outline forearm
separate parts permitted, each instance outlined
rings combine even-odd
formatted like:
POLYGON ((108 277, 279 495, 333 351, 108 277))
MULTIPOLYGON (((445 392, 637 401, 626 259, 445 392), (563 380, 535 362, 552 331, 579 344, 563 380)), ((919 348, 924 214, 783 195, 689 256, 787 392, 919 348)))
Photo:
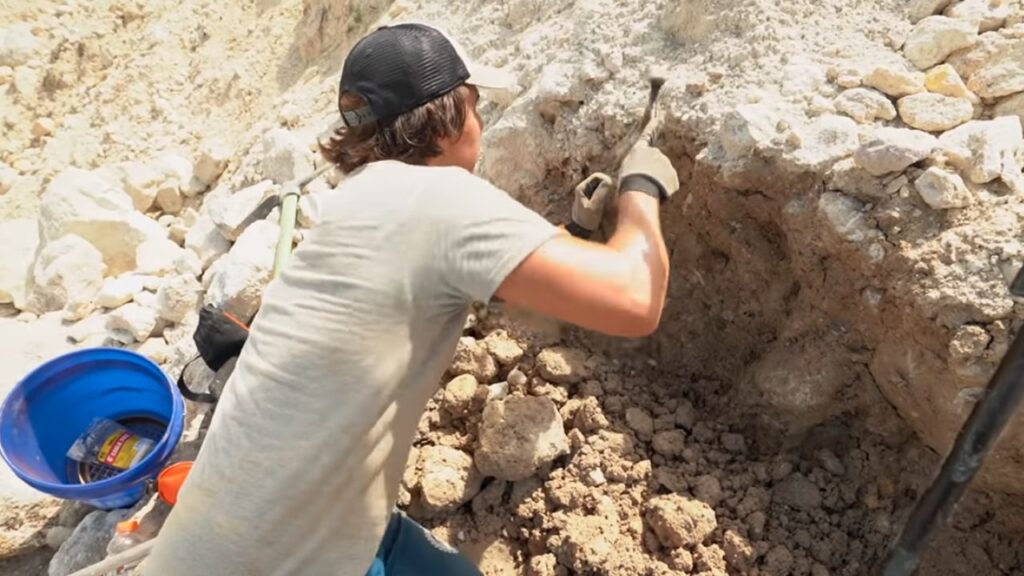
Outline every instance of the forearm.
POLYGON ((607 243, 608 247, 623 255, 634 264, 631 268, 630 286, 635 298, 643 300, 659 318, 664 304, 668 284, 669 264, 667 252, 661 230, 659 201, 648 194, 632 191, 625 191, 620 194, 618 206, 618 216, 616 230, 607 243))

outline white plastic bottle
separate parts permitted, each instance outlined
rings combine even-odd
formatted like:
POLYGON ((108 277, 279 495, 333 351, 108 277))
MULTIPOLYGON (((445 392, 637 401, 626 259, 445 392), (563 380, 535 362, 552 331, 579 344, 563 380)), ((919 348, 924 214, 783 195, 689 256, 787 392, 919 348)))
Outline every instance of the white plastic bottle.
POLYGON ((115 534, 107 546, 107 555, 114 555, 134 547, 146 540, 139 532, 139 521, 135 519, 130 519, 117 523, 115 534))

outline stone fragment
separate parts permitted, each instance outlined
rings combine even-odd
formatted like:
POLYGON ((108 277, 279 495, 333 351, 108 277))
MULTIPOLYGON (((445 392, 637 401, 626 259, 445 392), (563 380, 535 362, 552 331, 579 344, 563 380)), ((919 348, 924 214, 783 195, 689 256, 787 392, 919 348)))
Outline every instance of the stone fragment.
POLYGON ((113 331, 123 331, 131 335, 136 342, 143 342, 152 334, 157 325, 158 317, 155 309, 133 302, 124 305, 112 311, 107 317, 107 329, 113 331))
POLYGON ((32 135, 38 138, 49 136, 53 134, 56 128, 56 123, 50 118, 42 117, 36 119, 33 123, 31 130, 32 135))
POLYGON ((223 173, 232 154, 231 148, 224 142, 215 140, 211 140, 203 145, 200 151, 199 158, 195 165, 194 173, 197 180, 206 186, 212 185, 223 173))
POLYGON ((34 286, 28 305, 30 310, 39 313, 57 310, 65 308, 77 314, 86 311, 101 287, 106 269, 101 253, 91 244, 79 236, 69 234, 55 241, 48 243, 36 259, 33 270, 34 286))
POLYGON ((177 271, 179 259, 186 257, 186 251, 166 237, 147 241, 139 245, 136 253, 137 273, 145 275, 160 276, 165 276, 177 271))
POLYGON ((283 128, 275 128, 265 133, 262 140, 263 154, 262 168, 264 177, 280 184, 304 176, 313 171, 312 154, 308 147, 294 134, 283 128))
POLYGON ((5 559, 32 552, 46 545, 47 526, 52 525, 59 515, 65 501, 51 497, 30 487, 5 465, 0 468, 0 527, 0 565, 5 559))
POLYGON ((752 566, 753 562, 756 557, 756 553, 750 542, 743 536, 739 533, 733 530, 726 530, 723 537, 723 550, 725 554, 725 558, 729 565, 734 567, 741 572, 748 572, 752 566))
POLYGON ((864 214, 864 205, 856 199, 841 193, 831 192, 821 193, 818 203, 818 209, 831 229, 841 238, 854 244, 865 243, 880 237, 880 233, 868 220, 864 214))
POLYGON ((1024 92, 1008 97, 997 102, 993 109, 993 117, 1006 116, 1015 116, 1021 119, 1024 124, 1024 92))
POLYGON ((929 70, 925 78, 925 87, 931 92, 957 98, 963 98, 973 102, 977 100, 977 96, 967 88, 957 71, 950 64, 942 64, 929 70))
POLYGON ((849 116, 860 123, 873 123, 876 119, 889 120, 896 118, 896 109, 886 96, 876 91, 865 88, 854 88, 845 91, 838 96, 834 102, 836 110, 849 116))
POLYGON ((145 163, 136 161, 123 164, 119 167, 123 177, 122 181, 126 192, 131 196, 136 209, 142 212, 146 212, 153 206, 160 186, 164 180, 164 176, 160 171, 145 163))
POLYGON ((580 350, 561 347, 553 347, 542 350, 537 357, 537 368, 542 378, 549 381, 562 384, 572 384, 578 382, 588 374, 585 365, 586 353, 580 350))
POLYGON ((50 183, 40 198, 40 232, 44 242, 55 240, 66 234, 74 234, 80 236, 95 246, 102 253, 109 275, 115 275, 135 270, 136 248, 145 241, 156 238, 166 238, 167 232, 161 225, 135 210, 130 196, 94 174, 77 168, 68 168, 56 176, 50 183))
POLYGON ((117 523, 128 518, 130 513, 129 508, 109 511, 97 510, 91 513, 77 526, 72 534, 60 547, 51 560, 48 569, 48 576, 66 576, 97 563, 106 557, 106 549, 114 533, 117 523))
POLYGON ((686 447, 686 436, 684 432, 680 430, 668 430, 655 433, 652 444, 655 452, 664 456, 672 458, 681 456, 686 447))
POLYGON ((471 374, 481 383, 488 384, 497 376, 498 366, 494 359, 489 353, 483 342, 469 336, 460 338, 450 369, 451 373, 456 375, 471 374))
POLYGON ((504 330, 497 330, 485 336, 484 344, 491 355, 503 366, 512 366, 518 363, 521 359, 524 353, 523 349, 512 339, 508 335, 504 330))
POLYGON ((698 499, 712 507, 717 506, 725 497, 719 480, 713 475, 706 474, 699 477, 694 481, 693 494, 698 499))
POLYGON ((21 219, 7 220, 0 224, 0 244, 3 248, 4 255, 0 260, 0 304, 10 303, 22 311, 27 305, 27 290, 39 242, 38 223, 32 219, 23 218, 21 219))
POLYGON ((160 185, 157 191, 156 199, 156 203, 160 210, 166 214, 177 214, 183 209, 183 197, 181 193, 179 180, 171 178, 160 185))
POLYGON ((19 175, 17 171, 1 161, 0 162, 0 195, 7 193, 13 186, 19 175))
POLYGON ((979 22, 979 32, 985 32, 995 30, 1003 26, 1011 12, 1009 0, 962 0, 955 3, 946 10, 945 14, 949 17, 970 22, 979 22))
POLYGON ((186 232, 184 246, 196 253, 203 269, 207 269, 212 263, 230 250, 231 244, 218 229, 216 225, 207 214, 199 217, 195 224, 186 232))
POLYGON ((0 65, 16 68, 38 57, 43 56, 45 49, 44 43, 32 33, 32 26, 27 23, 18 23, 7 27, 0 29, 0 65))
POLYGON ((958 20, 944 16, 929 16, 919 21, 911 31, 904 46, 904 55, 918 68, 923 70, 941 63, 953 52, 970 46, 975 42, 978 35, 978 23, 958 20))
POLYGON ((964 172, 971 181, 979 184, 989 182, 1000 176, 1003 171, 1003 159, 1005 155, 1015 153, 1024 143, 1020 117, 1012 116, 1003 116, 992 120, 982 121, 970 121, 941 135, 939 139, 940 146, 953 165, 964 172))
POLYGON ((767 575, 787 575, 791 574, 795 563, 794 557, 791 551, 783 545, 777 545, 766 554, 764 561, 764 570, 767 575))
POLYGON ((632 405, 626 411, 625 416, 627 425, 636 433, 638 438, 645 440, 650 439, 654 430, 654 425, 652 417, 645 411, 632 405))
POLYGON ((442 406, 454 416, 464 416, 472 409, 474 397, 479 386, 477 379, 471 374, 464 374, 454 378, 446 384, 443 396, 442 406))
POLYGON ((753 104, 739 106, 726 114, 723 118, 719 135, 721 146, 729 157, 738 158, 746 156, 753 152, 769 146, 776 133, 776 124, 772 120, 778 115, 765 106, 753 104))
POLYGON ((180 186, 186 186, 194 177, 194 168, 192 163, 189 159, 182 155, 174 152, 169 152, 158 155, 151 160, 152 167, 160 173, 162 177, 162 183, 172 180, 178 182, 180 186))
POLYGON ((242 225, 244 221, 260 204, 263 200, 273 194, 277 189, 271 180, 266 180, 229 195, 220 196, 210 200, 208 208, 208 214, 225 238, 231 241, 236 241, 243 231, 242 225))
POLYGON ((132 301, 136 294, 145 290, 147 279, 141 276, 133 275, 124 275, 114 278, 109 278, 105 281, 96 298, 96 305, 110 309, 116 308, 132 301))
POLYGON ((773 500, 799 510, 810 511, 821 507, 822 498, 821 491, 816 485, 798 472, 789 476, 773 488, 773 500))
POLYGON ((859 127, 855 121, 849 118, 830 114, 826 114, 816 119, 805 129, 801 130, 802 144, 800 148, 793 152, 792 157, 798 165, 812 171, 823 171, 836 162, 853 154, 859 146, 859 127))
POLYGON ((170 277, 164 281, 157 292, 157 312, 160 318, 175 323, 181 322, 191 314, 196 312, 202 299, 202 286, 194 275, 187 274, 170 277))
POLYGON ((674 414, 676 425, 681 428, 688 431, 693 429, 696 422, 696 411, 691 402, 687 400, 680 400, 679 404, 674 414))
POLYGON ((484 477, 476 468, 471 457, 460 450, 444 446, 427 446, 419 451, 419 459, 422 470, 419 484, 424 506, 429 513, 442 513, 449 512, 469 501, 480 492, 481 484, 484 477))
POLYGON ((958 174, 948 172, 938 167, 931 167, 914 181, 914 185, 924 201, 932 208, 941 210, 953 208, 961 208, 973 204, 975 198, 958 174))
POLYGON ((528 396, 524 397, 509 397, 503 400, 486 403, 479 433, 479 444, 475 453, 475 461, 478 468, 484 475, 510 481, 524 480, 555 459, 569 452, 569 443, 563 428, 562 420, 553 402, 547 397, 528 396))
POLYGON ((270 221, 262 220, 250 226, 239 238, 228 254, 218 260, 209 268, 204 276, 206 285, 205 303, 220 307, 247 323, 255 314, 259 307, 263 289, 271 280, 276 242, 279 231, 278 225, 270 221))
POLYGON ((974 108, 970 101, 966 99, 952 97, 934 93, 922 93, 903 97, 897 103, 900 116, 905 123, 914 128, 934 132, 946 131, 962 124, 971 119, 974 113, 974 108))
POLYGON ((883 127, 876 129, 854 154, 855 163, 875 176, 901 171, 913 164, 928 157, 940 142, 932 135, 921 131, 908 129, 883 127))
POLYGON ((676 494, 670 494, 653 497, 647 504, 645 517, 661 544, 666 547, 672 549, 683 547, 692 548, 702 543, 717 527, 717 520, 714 510, 705 503, 676 494))
POLYGON ((897 98, 914 94, 925 92, 925 76, 919 72, 907 70, 901 67, 882 65, 874 68, 864 79, 865 85, 876 89, 889 96, 897 98))
POLYGON ((977 71, 970 75, 967 84, 968 88, 981 97, 987 99, 1003 97, 1018 93, 1024 92, 1024 38, 1019 38, 1001 46, 990 58, 985 61, 977 71))
POLYGON ((915 23, 923 19, 937 14, 942 11, 945 7, 949 5, 952 0, 911 0, 909 6, 908 10, 911 21, 915 23))

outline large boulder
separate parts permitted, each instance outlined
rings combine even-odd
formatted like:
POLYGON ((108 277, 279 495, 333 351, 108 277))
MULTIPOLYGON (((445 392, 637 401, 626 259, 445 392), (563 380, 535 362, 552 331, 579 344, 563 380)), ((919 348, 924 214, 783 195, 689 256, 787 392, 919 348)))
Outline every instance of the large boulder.
POLYGON ((23 310, 26 306, 27 288, 38 245, 38 223, 31 219, 18 219, 4 222, 0 229, 0 246, 4 247, 4 257, 0 259, 0 304, 13 303, 16 308, 23 310))
POLYGON ((500 401, 489 402, 484 409, 479 435, 479 445, 475 453, 475 460, 478 468, 484 475, 510 481, 519 481, 529 477, 556 458, 569 452, 569 443, 563 427, 562 420, 554 404, 548 397, 510 397, 500 401))
POLYGON ((35 262, 33 272, 33 288, 28 305, 31 310, 42 313, 66 308, 80 313, 88 308, 102 287, 104 275, 107 269, 101 253, 91 244, 77 235, 69 234, 46 245, 35 262))
POLYGON ((157 223, 136 210, 131 197, 126 193, 93 173, 76 168, 67 168, 52 180, 40 199, 40 231, 43 242, 51 242, 67 234, 75 234, 92 243, 101 253, 109 274, 115 275, 134 270, 136 262, 136 250, 140 244, 150 239, 167 237, 167 231, 157 223))
POLYGON ((275 248, 279 232, 279 226, 272 222, 264 220, 255 223, 246 230, 227 254, 212 264, 204 277, 204 281, 208 282, 205 303, 220 307, 239 318, 247 320, 254 316, 259 307, 263 290, 271 279, 275 248))

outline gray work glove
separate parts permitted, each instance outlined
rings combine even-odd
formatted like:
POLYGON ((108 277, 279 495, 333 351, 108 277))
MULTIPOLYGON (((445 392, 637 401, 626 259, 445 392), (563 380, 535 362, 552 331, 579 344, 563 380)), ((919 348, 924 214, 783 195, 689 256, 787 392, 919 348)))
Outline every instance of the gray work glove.
POLYGON ((601 224, 606 202, 614 191, 612 178, 604 173, 597 172, 592 174, 576 186, 574 190, 574 202, 572 207, 571 222, 568 227, 570 233, 578 237, 589 238, 592 233, 596 231, 601 224))
POLYGON ((670 161, 657 147, 653 146, 647 138, 641 137, 639 141, 633 146, 621 164, 618 183, 620 192, 630 190, 640 191, 648 193, 662 201, 668 200, 679 188, 678 176, 670 161))

